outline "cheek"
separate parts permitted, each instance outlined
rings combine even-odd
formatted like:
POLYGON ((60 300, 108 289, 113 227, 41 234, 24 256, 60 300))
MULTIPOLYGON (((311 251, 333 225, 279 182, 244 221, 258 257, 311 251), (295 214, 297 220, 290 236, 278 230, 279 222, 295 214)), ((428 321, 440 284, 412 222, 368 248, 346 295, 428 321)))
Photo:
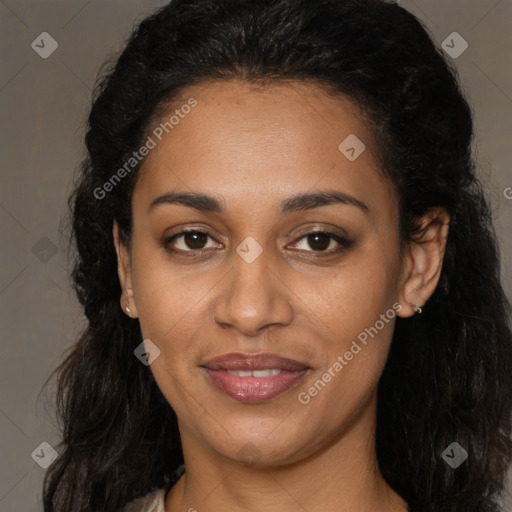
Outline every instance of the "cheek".
POLYGON ((348 341, 354 339, 366 328, 373 326, 380 316, 390 309, 398 297, 399 261, 396 246, 384 248, 382 243, 371 242, 346 258, 343 263, 325 274, 314 278, 302 277, 294 282, 293 288, 298 297, 302 298, 305 315, 308 309, 319 319, 318 325, 324 326, 330 340, 344 344, 348 341))
MULTIPOLYGON (((330 276, 323 287, 318 281, 314 287, 309 286, 308 307, 318 314, 327 336, 316 336, 314 340, 319 351, 324 354, 322 367, 318 371, 318 378, 328 380, 329 391, 320 393, 324 397, 317 399, 317 406, 324 404, 327 408, 333 398, 337 403, 352 404, 349 408, 356 407, 358 402, 368 395, 377 384, 386 361, 392 337, 398 303, 397 285, 399 274, 399 258, 395 247, 383 248, 383 244, 370 244, 330 276)), ((300 293, 306 294, 305 287, 300 293)), ((321 382, 316 388, 322 388, 321 382)))
POLYGON ((198 313, 202 306, 202 301, 213 285, 198 278, 194 279, 171 264, 165 252, 161 249, 141 244, 133 252, 133 282, 136 305, 143 338, 149 339, 159 347, 161 354, 157 361, 151 366, 154 371, 164 362, 166 368, 172 371, 174 366, 182 368, 183 362, 191 359, 187 353, 193 345, 192 340, 197 334, 198 323, 206 319, 198 313))
POLYGON ((202 301, 213 285, 198 277, 194 279, 181 272, 171 265, 164 252, 153 248, 144 248, 141 244, 133 253, 133 282, 138 315, 143 339, 149 339, 160 349, 160 354, 152 363, 150 368, 159 387, 167 400, 182 420, 190 416, 190 392, 194 387, 194 366, 197 359, 197 347, 198 331, 204 328, 205 319, 204 312, 201 313, 202 301))

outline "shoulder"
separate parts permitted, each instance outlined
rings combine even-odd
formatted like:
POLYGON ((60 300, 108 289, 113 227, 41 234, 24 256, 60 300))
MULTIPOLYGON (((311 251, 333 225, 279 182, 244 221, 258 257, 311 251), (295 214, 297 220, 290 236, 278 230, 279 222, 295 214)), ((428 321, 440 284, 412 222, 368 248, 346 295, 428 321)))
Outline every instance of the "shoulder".
POLYGON ((165 512, 165 489, 158 489, 151 493, 137 499, 129 503, 123 510, 123 512, 165 512))

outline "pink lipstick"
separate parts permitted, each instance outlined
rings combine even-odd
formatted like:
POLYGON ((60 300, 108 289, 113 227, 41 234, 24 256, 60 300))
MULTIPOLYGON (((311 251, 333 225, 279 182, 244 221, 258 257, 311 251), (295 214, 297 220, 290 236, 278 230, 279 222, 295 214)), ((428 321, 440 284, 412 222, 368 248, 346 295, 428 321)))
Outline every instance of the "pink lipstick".
POLYGON ((219 356, 206 362, 202 366, 210 378, 210 382, 227 395, 238 401, 248 403, 258 403, 270 400, 295 386, 304 376, 309 368, 299 362, 272 354, 263 353, 255 354, 229 353, 219 356))

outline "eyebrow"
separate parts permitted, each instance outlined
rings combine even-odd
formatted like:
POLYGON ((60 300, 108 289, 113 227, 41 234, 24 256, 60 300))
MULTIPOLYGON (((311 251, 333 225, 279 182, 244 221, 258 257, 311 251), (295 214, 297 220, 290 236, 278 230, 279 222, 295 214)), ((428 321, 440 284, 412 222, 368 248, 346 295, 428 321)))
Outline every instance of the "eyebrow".
MULTIPOLYGON (((357 207, 366 212, 370 212, 368 206, 363 202, 348 194, 338 191, 331 190, 329 191, 298 194, 283 201, 280 205, 280 210, 282 214, 289 214, 293 212, 305 211, 328 205, 340 204, 353 206, 357 207)), ((160 196, 153 200, 149 207, 149 211, 159 206, 167 204, 180 204, 194 209, 201 212, 225 213, 226 209, 223 200, 203 193, 193 192, 169 192, 160 196)))

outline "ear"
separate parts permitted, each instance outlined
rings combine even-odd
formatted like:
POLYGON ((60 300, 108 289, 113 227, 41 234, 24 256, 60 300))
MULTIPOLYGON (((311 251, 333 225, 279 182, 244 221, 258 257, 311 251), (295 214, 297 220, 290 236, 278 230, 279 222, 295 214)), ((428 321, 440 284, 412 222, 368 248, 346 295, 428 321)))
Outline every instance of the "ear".
POLYGON ((120 304, 123 312, 132 318, 136 318, 138 315, 134 297, 132 281, 131 260, 129 250, 124 242, 121 240, 119 227, 116 221, 114 219, 113 226, 113 235, 114 243, 117 255, 118 269, 118 274, 122 290, 120 300, 120 304))
POLYGON ((402 267, 402 278, 399 293, 399 301, 403 307, 397 314, 402 317, 409 317, 415 314, 414 304, 421 308, 434 292, 438 284, 441 273, 449 227, 450 217, 444 208, 437 207, 428 211, 419 221, 419 229, 413 240, 407 242, 402 267))

